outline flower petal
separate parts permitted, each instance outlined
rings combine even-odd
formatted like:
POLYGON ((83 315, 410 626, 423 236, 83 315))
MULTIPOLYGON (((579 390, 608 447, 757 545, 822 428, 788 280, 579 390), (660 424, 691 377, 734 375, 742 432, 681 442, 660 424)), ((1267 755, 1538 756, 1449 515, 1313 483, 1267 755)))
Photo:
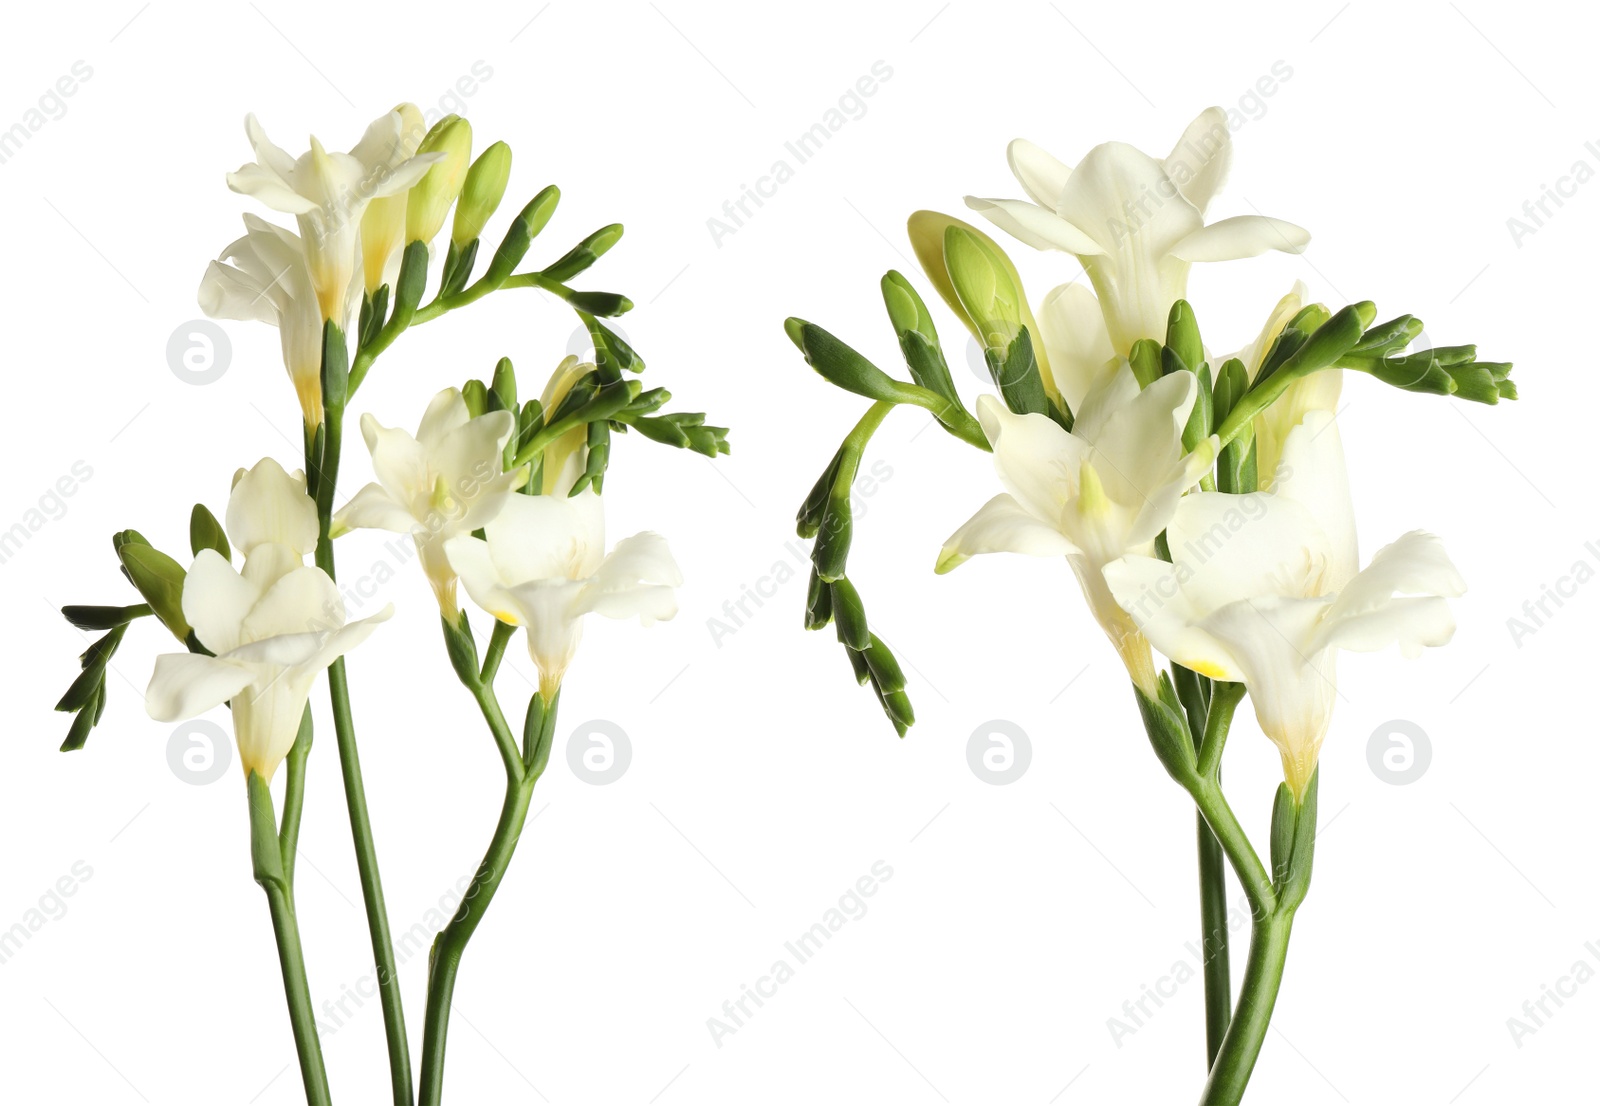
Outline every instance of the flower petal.
POLYGON ((235 571, 230 562, 214 549, 204 549, 196 556, 184 581, 182 596, 182 612, 202 644, 214 654, 226 653, 240 644, 242 623, 261 595, 258 588, 235 571))
POLYGON ((419 527, 419 522, 378 483, 369 483, 359 490, 334 516, 332 529, 335 535, 355 529, 376 529, 399 533, 411 532, 419 527))
POLYGON ((1011 495, 1003 493, 992 498, 945 542, 935 566, 936 573, 945 574, 975 555, 999 552, 1011 552, 1034 556, 1066 556, 1077 549, 1066 537, 1025 510, 1011 495))
POLYGON ((1024 201, 1000 199, 985 199, 968 196, 965 201, 969 208, 980 213, 1001 229, 1034 248, 1060 250, 1080 256, 1093 256, 1106 252, 1089 234, 1052 212, 1024 201))
POLYGON ((620 541, 602 563, 593 578, 586 583, 578 600, 578 609, 615 619, 637 616, 643 625, 671 619, 677 612, 678 606, 674 588, 682 583, 682 575, 670 553, 664 538, 655 533, 645 532, 620 541))
POLYGON ((1013 414, 991 395, 982 395, 978 402, 978 419, 993 449, 995 467, 1003 485, 1023 508, 1046 525, 1056 525, 1069 498, 1076 495, 1079 469, 1089 445, 1042 414, 1013 414))
POLYGON ((1201 112, 1189 125, 1163 163, 1163 169, 1176 185, 1184 198, 1203 214, 1225 181, 1231 164, 1231 136, 1226 115, 1220 107, 1210 107, 1201 112))
POLYGON ((1032 142, 1018 138, 1007 146, 1007 159, 1013 173, 1029 197, 1038 205, 1049 210, 1054 210, 1055 204, 1072 172, 1071 168, 1032 142))
POLYGON ((1059 392, 1073 411, 1077 412, 1088 394, 1115 372, 1118 365, 1100 306, 1092 291, 1080 283, 1072 282, 1057 287, 1046 296, 1039 309, 1038 322, 1052 376, 1059 392))
POLYGON ((1101 572, 1114 597, 1156 649, 1181 665, 1212 678, 1237 681, 1243 678, 1243 670, 1226 644, 1200 625, 1206 613, 1196 607, 1180 582, 1181 571, 1171 563, 1152 557, 1131 554, 1105 565, 1101 572))
POLYGON ((146 707, 150 717, 158 721, 169 722, 192 718, 227 701, 252 683, 253 675, 248 669, 219 659, 198 654, 159 654, 146 695, 146 707))
POLYGON ((1250 215, 1232 217, 1199 228, 1177 242, 1171 249, 1172 255, 1184 261, 1209 262, 1249 258, 1274 250, 1295 254, 1301 253, 1310 241, 1309 232, 1287 221, 1263 216, 1250 215))
POLYGON ((316 547, 319 531, 316 506, 307 493, 303 473, 288 474, 273 458, 264 458, 248 471, 242 471, 235 481, 226 512, 226 531, 234 546, 247 556, 255 546, 266 543, 285 544, 304 556, 316 547))
POLYGON ((588 489, 574 497, 512 496, 495 519, 484 527, 490 550, 501 583, 510 586, 543 579, 581 580, 593 575, 604 557, 604 516, 600 497, 588 489))

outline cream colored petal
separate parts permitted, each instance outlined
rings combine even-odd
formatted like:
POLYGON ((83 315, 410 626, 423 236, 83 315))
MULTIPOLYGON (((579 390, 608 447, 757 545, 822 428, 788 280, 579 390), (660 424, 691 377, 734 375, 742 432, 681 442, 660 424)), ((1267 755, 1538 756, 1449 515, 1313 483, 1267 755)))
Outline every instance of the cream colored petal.
POLYGON ((1076 494, 1080 466, 1089 449, 1086 443, 1065 431, 1047 416, 1036 414, 1014 415, 991 395, 980 396, 977 417, 993 449, 994 465, 1004 487, 1026 511, 1048 526, 1058 526, 1066 503, 1076 494))
POLYGON ((1231 164, 1232 148, 1226 113, 1220 107, 1210 107, 1201 112, 1188 126, 1163 164, 1163 169, 1178 187, 1184 198, 1203 214, 1225 181, 1231 164))
POLYGON ((265 458, 235 481, 226 512, 226 531, 234 547, 247 556, 255 546, 266 543, 284 544, 303 555, 315 549, 319 532, 316 506, 307 493, 303 473, 288 474, 273 458, 265 458))
POLYGON ((418 527, 418 521, 379 484, 369 483, 359 490, 334 516, 332 530, 335 535, 358 529, 376 529, 399 533, 410 533, 418 527))
POLYGON ((1188 262, 1211 262, 1249 258, 1274 250, 1295 254, 1301 253, 1310 241, 1309 232, 1287 221, 1268 217, 1251 215, 1228 218, 1197 229, 1176 243, 1170 251, 1175 256, 1188 262))
POLYGON ((146 708, 151 718, 164 723, 192 718, 225 702, 251 684, 254 675, 247 669, 210 656, 184 653, 158 655, 146 696, 146 708))
POLYGON ((975 555, 999 552, 1010 552, 1033 556, 1064 556, 1075 551, 1076 547, 1054 527, 1045 524, 1024 509, 1011 495, 1003 493, 992 498, 945 542, 934 569, 941 574, 948 572, 975 555))
POLYGON ((213 549, 203 549, 195 558, 184 580, 182 603, 184 618, 194 630, 201 643, 214 654, 226 653, 240 644, 242 624, 260 597, 259 589, 237 573, 227 559, 213 549))
POLYGON ((1088 233, 1052 212, 1030 203, 1016 200, 976 198, 968 196, 965 200, 967 206, 985 217, 1001 229, 1034 248, 1060 250, 1080 256, 1094 256, 1105 252, 1102 246, 1088 233))
POLYGON ((1007 157, 1011 170, 1030 198, 1039 206, 1052 210, 1072 171, 1069 167, 1032 142, 1018 138, 1007 146, 1007 157))
POLYGON ((1119 363, 1114 353, 1100 306, 1092 291, 1081 283, 1074 282, 1059 286, 1048 294, 1040 305, 1038 320, 1050 367, 1057 389, 1074 412, 1078 412, 1086 396, 1115 372, 1119 363))

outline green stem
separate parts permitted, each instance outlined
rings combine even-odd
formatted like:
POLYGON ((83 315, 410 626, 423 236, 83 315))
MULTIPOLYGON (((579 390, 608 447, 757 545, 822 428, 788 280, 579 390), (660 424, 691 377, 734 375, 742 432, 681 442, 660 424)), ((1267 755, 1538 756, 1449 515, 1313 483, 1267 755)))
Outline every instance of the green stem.
MULTIPOLYGON (((1227 875, 1222 847, 1202 812, 1196 811, 1197 854, 1201 900, 1203 974, 1205 993, 1208 1069, 1215 1061, 1230 1023, 1232 998, 1230 950, 1227 899, 1227 875)), ((1199 743, 1197 770, 1203 778, 1218 781, 1221 754, 1235 709, 1243 696, 1243 684, 1219 682, 1212 684, 1212 692, 1199 743)))
POLYGON ((451 1000, 461 959, 467 944, 498 889, 522 831, 533 790, 532 781, 508 781, 502 809, 492 840, 460 910, 436 939, 431 950, 429 980, 419 1084, 419 1106, 436 1106, 440 1104, 451 1000))
POLYGON ((484 656, 479 677, 480 682, 486 685, 492 685, 507 645, 516 632, 517 627, 501 621, 497 620, 484 656))
POLYGON ((1237 1011, 1226 1034, 1200 1101, 1201 1106, 1237 1106, 1242 1097, 1265 1038, 1283 975, 1294 914, 1292 908, 1255 920, 1237 1011))
POLYGON ((292 895, 294 885, 294 872, 305 787, 305 768, 313 737, 313 721, 309 702, 304 711, 297 736, 286 758, 285 794, 279 841, 285 885, 292 895))
MULTIPOLYGON (((390 1066, 392 1093, 396 1106, 412 1106, 412 1072, 397 969, 366 800, 350 704, 345 659, 340 656, 327 670, 335 733, 360 880, 379 986, 390 1066)), ((324 417, 322 453, 317 470, 317 500, 320 528, 315 563, 336 580, 334 551, 330 535, 333 502, 339 466, 342 435, 342 410, 327 410, 324 417)))
POLYGON ((1195 803, 1233 868, 1251 905, 1253 917, 1259 918, 1276 911, 1278 904, 1272 880, 1215 780, 1198 777, 1187 785, 1195 803))
POLYGON ((289 889, 284 881, 279 850, 279 839, 269 787, 260 775, 252 771, 247 780, 254 876, 266 894, 277 947, 288 1010, 308 1106, 329 1106, 331 1099, 310 996, 297 921, 289 889))
POLYGON ((1232 1001, 1226 875, 1223 853, 1204 816, 1197 811, 1196 820, 1198 864, 1201 898, 1202 941, 1201 946, 1204 985, 1208 1067, 1214 1063, 1230 1023, 1232 1001))

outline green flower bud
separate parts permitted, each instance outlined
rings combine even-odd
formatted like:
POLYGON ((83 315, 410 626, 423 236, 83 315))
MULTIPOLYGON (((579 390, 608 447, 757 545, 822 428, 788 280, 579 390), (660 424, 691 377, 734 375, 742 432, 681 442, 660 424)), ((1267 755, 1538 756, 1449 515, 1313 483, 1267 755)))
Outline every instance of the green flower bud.
POLYGON ((467 172, 455 213, 452 229, 452 241, 459 249, 480 236, 488 221, 500 204, 507 186, 512 160, 511 148, 502 141, 497 141, 486 149, 472 164, 467 172))
POLYGON ((468 165, 472 137, 470 124, 459 116, 449 115, 439 121, 428 133, 418 150, 418 154, 443 153, 443 159, 435 163, 408 194, 406 214, 406 237, 408 243, 418 241, 431 242, 442 227, 446 214, 461 192, 468 165))

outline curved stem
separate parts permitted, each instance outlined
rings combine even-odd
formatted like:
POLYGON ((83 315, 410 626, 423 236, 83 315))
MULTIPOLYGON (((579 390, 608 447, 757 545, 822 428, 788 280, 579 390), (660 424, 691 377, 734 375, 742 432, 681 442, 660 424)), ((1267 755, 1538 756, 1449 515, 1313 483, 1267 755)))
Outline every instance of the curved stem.
POLYGON ((1213 1067, 1200 1101, 1201 1106, 1236 1106, 1241 1100, 1265 1038, 1281 982, 1287 955, 1294 911, 1289 909, 1255 921, 1238 1006, 1213 1067))
POLYGON ((520 838, 534 787, 533 778, 508 779, 502 810, 490 844, 459 911, 435 940, 431 952, 427 1003, 424 1018, 424 1040, 420 1065, 419 1106, 438 1106, 442 1096, 442 1085, 451 1000, 463 952, 496 893, 520 838))
POLYGON ((297 921, 290 893, 284 879, 279 849, 279 837, 268 784, 252 770, 247 779, 254 877, 266 893, 277 947, 288 1010, 308 1106, 329 1106, 331 1099, 310 996, 297 921))
POLYGON ((1196 804, 1233 868, 1252 907, 1252 916, 1258 919, 1276 912, 1278 903, 1272 880, 1223 794, 1219 784, 1212 779, 1198 778, 1188 786, 1196 804))

